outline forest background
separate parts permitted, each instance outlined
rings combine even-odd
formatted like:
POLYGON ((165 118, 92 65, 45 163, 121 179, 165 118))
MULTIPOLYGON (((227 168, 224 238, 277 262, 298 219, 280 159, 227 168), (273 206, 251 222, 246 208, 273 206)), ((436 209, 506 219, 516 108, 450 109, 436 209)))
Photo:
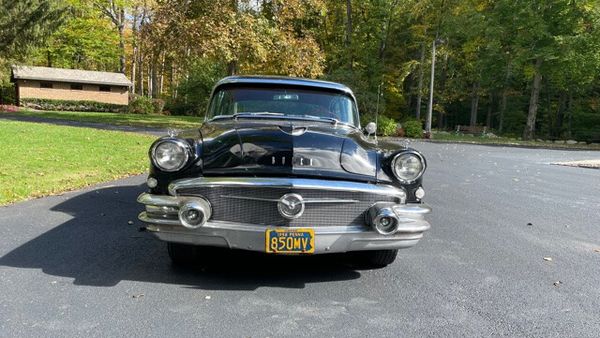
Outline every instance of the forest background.
POLYGON ((173 115, 195 115, 204 110, 211 88, 220 77, 235 74, 269 74, 315 78, 345 83, 355 91, 364 123, 379 112, 381 125, 418 120, 425 125, 428 110, 432 111, 431 125, 435 129, 452 131, 459 125, 483 126, 497 134, 528 139, 571 139, 600 143, 600 0, 316 0, 65 0, 0 0, 0 95, 5 104, 15 99, 10 78, 10 65, 19 64, 123 72, 133 81, 132 96, 164 101, 167 112, 173 115), (430 86, 433 79, 433 102, 429 102, 430 86))

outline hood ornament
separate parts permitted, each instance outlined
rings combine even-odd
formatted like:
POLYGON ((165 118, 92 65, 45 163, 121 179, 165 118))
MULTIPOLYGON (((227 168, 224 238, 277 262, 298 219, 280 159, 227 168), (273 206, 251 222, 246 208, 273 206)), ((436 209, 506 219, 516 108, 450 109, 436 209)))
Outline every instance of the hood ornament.
POLYGON ((168 128, 167 131, 168 136, 171 137, 175 137, 177 134, 178 133, 176 129, 172 128, 168 128))
POLYGON ((410 147, 411 140, 407 138, 405 138, 400 141, 400 144, 403 148, 408 149, 409 145, 410 147))

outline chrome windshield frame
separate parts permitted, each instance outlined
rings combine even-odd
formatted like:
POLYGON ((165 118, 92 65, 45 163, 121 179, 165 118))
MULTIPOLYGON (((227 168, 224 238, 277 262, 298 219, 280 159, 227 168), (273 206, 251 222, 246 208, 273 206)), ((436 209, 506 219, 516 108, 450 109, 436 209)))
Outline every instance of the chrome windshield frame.
MULTIPOLYGON (((351 123, 337 120, 337 124, 350 126, 361 131, 360 117, 360 113, 358 109, 358 105, 355 97, 350 90, 332 90, 330 87, 322 91, 333 93, 347 97, 352 103, 352 113, 355 123, 351 123)), ((211 117, 211 112, 215 99, 216 94, 220 91, 231 86, 231 84, 222 84, 214 87, 211 93, 209 102, 207 104, 204 118, 204 122, 210 122, 216 120, 228 118, 229 119, 233 119, 235 114, 227 115, 216 115, 211 117)), ((251 118, 271 118, 286 119, 299 120, 323 122, 331 123, 333 119, 321 118, 310 116, 289 115, 279 116, 256 115, 251 118)), ((313 90, 317 92, 322 88, 315 86, 291 86, 290 89, 313 90)), ((256 87, 256 89, 266 88, 270 88, 274 89, 281 88, 274 84, 273 87, 265 87, 264 84, 256 87)), ((251 83, 244 83, 245 87, 252 88, 251 83)))

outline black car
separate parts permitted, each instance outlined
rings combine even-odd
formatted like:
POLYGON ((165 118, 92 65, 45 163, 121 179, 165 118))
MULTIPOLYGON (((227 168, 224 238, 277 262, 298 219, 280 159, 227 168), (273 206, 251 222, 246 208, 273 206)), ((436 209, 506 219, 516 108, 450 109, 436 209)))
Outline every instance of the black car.
POLYGON ((421 181, 427 162, 418 151, 391 143, 377 142, 373 122, 361 129, 355 97, 349 88, 337 83, 286 77, 235 76, 222 79, 214 86, 204 123, 198 128, 159 139, 152 144, 149 154, 151 163, 147 184, 150 189, 137 198, 147 209, 138 216, 158 238, 168 242, 168 252, 175 263, 190 261, 199 246, 249 250, 277 254, 318 254, 356 251, 371 266, 384 266, 394 262, 398 249, 414 246, 431 226, 423 217, 432 210, 420 200, 425 196, 421 181))

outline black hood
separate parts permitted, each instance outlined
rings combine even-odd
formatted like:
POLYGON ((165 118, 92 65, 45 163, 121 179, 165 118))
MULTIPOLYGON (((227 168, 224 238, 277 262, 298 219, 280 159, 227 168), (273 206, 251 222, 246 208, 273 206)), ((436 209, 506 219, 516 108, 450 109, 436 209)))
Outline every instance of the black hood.
POLYGON ((377 149, 373 143, 368 141, 358 129, 338 124, 315 122, 273 120, 250 121, 239 119, 206 123, 201 127, 202 143, 202 169, 205 175, 249 175, 256 176, 267 175, 308 176, 371 181, 375 180, 378 167, 377 149))

